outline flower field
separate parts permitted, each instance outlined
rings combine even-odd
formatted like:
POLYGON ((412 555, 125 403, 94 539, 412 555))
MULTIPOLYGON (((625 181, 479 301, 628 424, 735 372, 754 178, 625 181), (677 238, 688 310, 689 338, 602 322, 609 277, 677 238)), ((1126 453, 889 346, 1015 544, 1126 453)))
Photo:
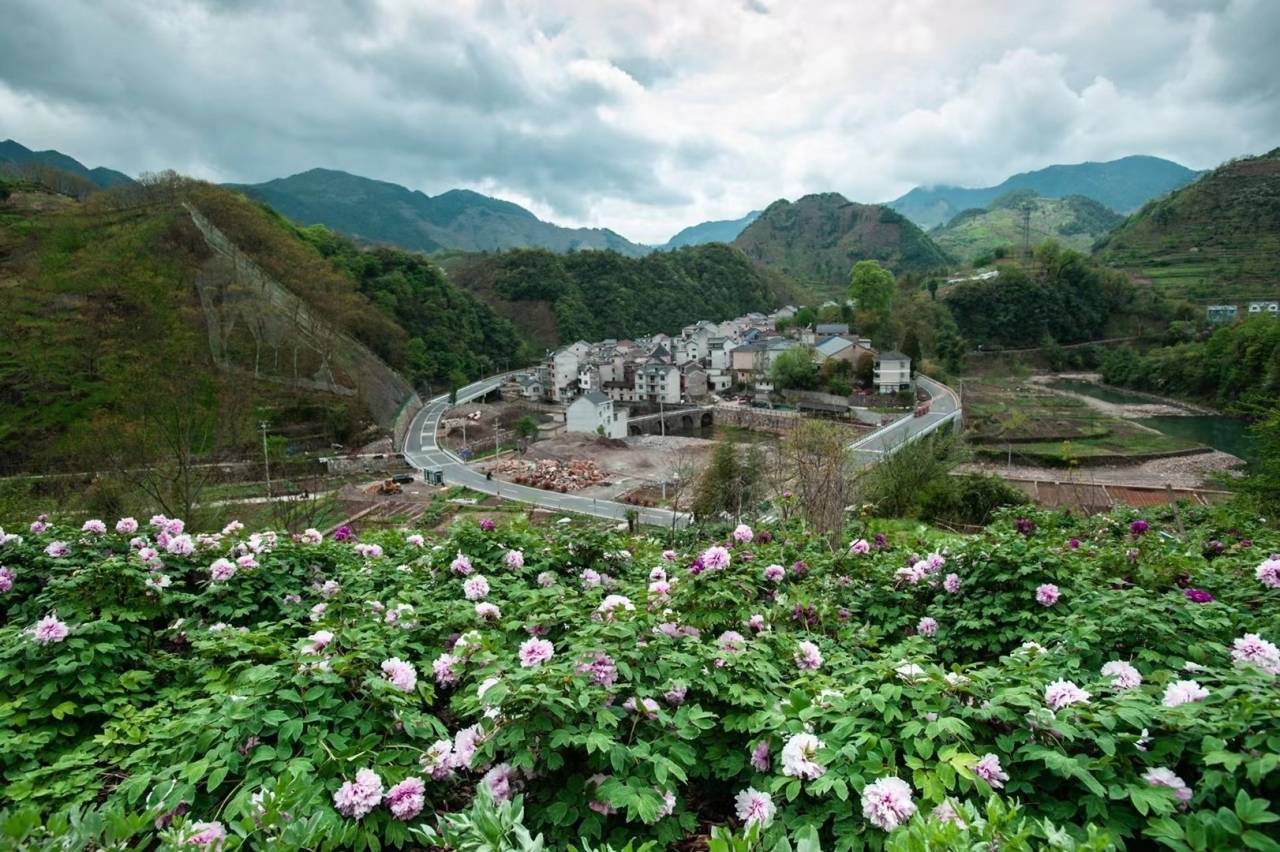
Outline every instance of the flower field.
POLYGON ((798 525, 639 537, 576 522, 540 527, 461 522, 447 536, 249 533, 233 524, 218 534, 192 534, 171 518, 66 524, 43 518, 0 536, 0 848, 666 849, 842 849, 1065 848, 1280 849, 1280 606, 1280 536, 1260 524, 1226 526, 1208 511, 1190 516, 1183 536, 1158 517, 1005 516, 979 536, 957 537, 856 526, 836 551, 798 525))

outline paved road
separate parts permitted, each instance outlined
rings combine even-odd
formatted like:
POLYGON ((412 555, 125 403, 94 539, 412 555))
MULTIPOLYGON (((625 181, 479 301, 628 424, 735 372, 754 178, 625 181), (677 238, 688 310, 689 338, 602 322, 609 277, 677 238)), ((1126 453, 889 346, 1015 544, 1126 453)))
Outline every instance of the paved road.
MULTIPOLYGON (((456 456, 438 444, 436 438, 440 419, 453 405, 446 394, 431 399, 411 422, 404 450, 405 460, 420 470, 438 468, 442 470, 445 482, 506 499, 535 504, 554 511, 563 511, 622 521, 628 511, 638 511, 642 523, 670 528, 674 522, 678 528, 689 523, 689 515, 658 508, 641 508, 618 502, 570 494, 563 494, 502 481, 486 479, 484 475, 466 465, 456 456)), ((485 395, 499 387, 507 377, 500 375, 479 381, 460 389, 456 395, 459 404, 485 395)))
POLYGON ((925 376, 917 374, 917 384, 931 396, 930 412, 918 418, 910 414, 882 428, 862 437, 849 446, 857 462, 864 465, 871 465, 915 439, 934 430, 945 428, 947 423, 959 417, 960 401, 951 389, 925 376))
MULTIPOLYGON (((689 524, 689 514, 656 508, 640 508, 617 502, 549 491, 497 480, 487 480, 484 475, 466 465, 455 455, 437 443, 439 422, 446 411, 454 406, 446 394, 431 399, 411 422, 404 450, 404 459, 420 470, 440 468, 447 484, 467 487, 475 491, 521 502, 535 504, 551 510, 570 512, 617 520, 625 519, 627 511, 638 510, 642 523, 670 527, 674 521, 677 527, 689 524)), ((959 415, 959 400, 949 388, 924 376, 917 375, 917 382, 932 398, 929 414, 921 417, 907 416, 863 437, 849 446, 861 464, 871 465, 917 437, 940 428, 959 415)), ((498 388, 508 376, 498 375, 467 385, 457 392, 457 404, 481 397, 498 388)))

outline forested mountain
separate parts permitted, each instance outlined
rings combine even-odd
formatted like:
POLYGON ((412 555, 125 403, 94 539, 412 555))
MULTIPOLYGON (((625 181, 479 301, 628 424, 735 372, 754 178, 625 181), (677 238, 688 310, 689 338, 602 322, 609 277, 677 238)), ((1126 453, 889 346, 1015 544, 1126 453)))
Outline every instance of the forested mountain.
POLYGON ((988 209, 973 209, 963 211, 946 224, 929 232, 929 236, 954 258, 964 263, 985 262, 999 248, 1022 249, 1025 237, 1032 247, 1049 238, 1073 250, 1088 253, 1098 239, 1117 226, 1124 218, 1098 202, 1083 196, 1073 195, 1060 199, 1043 197, 1028 189, 1012 191, 994 200, 988 209))
POLYGON ((123 173, 104 167, 89 168, 73 158, 56 150, 34 151, 9 138, 0 143, 0 171, 7 171, 16 174, 22 174, 23 167, 44 166, 86 179, 96 186, 103 188, 133 184, 134 180, 123 173))
POLYGON ((1202 302, 1236 302, 1251 298, 1280 298, 1280 147, 1264 155, 1231 161, 1167 197, 1150 203, 1114 231, 1099 249, 1099 258, 1106 263, 1138 274, 1166 293, 1202 302))
POLYGON ((842 294, 847 287, 851 268, 858 260, 875 259, 897 275, 934 271, 947 267, 951 260, 927 235, 905 217, 885 206, 852 203, 836 192, 805 196, 794 202, 783 199, 773 203, 734 240, 733 244, 751 258, 791 277, 825 295, 842 294))
POLYGON ((661 331, 669 333, 700 319, 722 320, 753 311, 763 311, 803 299, 792 282, 770 270, 757 266, 739 251, 719 242, 630 259, 612 251, 582 251, 564 255, 533 249, 457 258, 449 267, 450 280, 488 303, 518 326, 529 339, 543 348, 578 339, 626 338, 661 331))
POLYGON ((463 376, 478 377, 519 359, 521 345, 511 325, 453 285, 423 257, 393 250, 361 251, 347 239, 314 229, 301 233, 280 217, 230 191, 172 176, 161 182, 111 189, 78 201, 30 181, 0 180, 0 457, 7 468, 94 466, 111 451, 143 460, 168 438, 149 430, 182 423, 186 436, 209 452, 251 441, 260 416, 281 427, 308 422, 307 433, 344 441, 363 423, 386 420, 386 401, 373 398, 389 380, 404 392, 409 388, 373 355, 415 382, 432 382, 438 388, 463 376), (213 224, 228 242, 215 248, 191 211, 213 224), (257 267, 225 262, 231 252, 257 267))
POLYGON ((670 249, 713 242, 731 242, 760 215, 761 211, 755 210, 738 219, 730 220, 716 220, 704 222, 684 228, 659 248, 670 249))
POLYGON ((917 187, 887 204, 922 227, 931 228, 948 222, 964 210, 987 207, 997 198, 1013 190, 1029 189, 1046 198, 1061 198, 1071 195, 1085 196, 1121 213, 1133 212, 1148 201, 1193 181, 1199 173, 1171 161, 1149 156, 1131 156, 1112 161, 1050 166, 1046 168, 1014 175, 995 186, 976 188, 949 186, 917 187))
POLYGON ((453 190, 431 197, 396 184, 334 170, 317 168, 288 177, 251 185, 233 185, 237 189, 266 203, 300 225, 321 224, 360 240, 428 252, 444 249, 468 251, 493 251, 523 247, 541 247, 560 252, 582 249, 612 249, 631 256, 646 254, 650 248, 634 244, 609 229, 567 228, 544 222, 519 205, 466 190, 453 190))

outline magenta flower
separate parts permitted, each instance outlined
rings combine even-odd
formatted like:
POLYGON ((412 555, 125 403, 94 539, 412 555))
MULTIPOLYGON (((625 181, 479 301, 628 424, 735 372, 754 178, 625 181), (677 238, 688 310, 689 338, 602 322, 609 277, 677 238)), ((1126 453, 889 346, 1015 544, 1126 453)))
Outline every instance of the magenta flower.
POLYGON ((1054 584, 1048 582, 1037 587, 1036 594, 1036 599, 1038 603, 1046 607, 1054 606, 1060 597, 1060 589, 1054 584))
POLYGON ((864 788, 861 797, 863 816, 875 826, 886 831, 891 831, 909 820, 917 808, 911 798, 911 789, 908 784, 895 776, 888 776, 877 780, 864 788))
POLYGON ((768 740, 760 740, 753 748, 751 752, 750 763, 753 768, 758 772, 769 772, 771 765, 771 760, 768 740))
POLYGON ((1195 588, 1188 588, 1184 591, 1184 595, 1189 601, 1202 604, 1212 602, 1215 600, 1213 595, 1203 590, 1195 588))
POLYGON ((1003 771, 999 758, 995 753, 987 753, 974 765, 974 771, 977 776, 988 783, 993 789, 1000 789, 1009 778, 1008 774, 1003 771))
POLYGON ((675 562, 677 555, 675 551, 670 549, 663 550, 661 555, 663 560, 669 562, 675 562))
POLYGON ((390 788, 385 797, 385 802, 392 813, 398 820, 407 821, 414 819, 423 809, 425 802, 425 785, 422 779, 418 777, 409 777, 390 788))
POLYGON ((1069 539, 1067 543, 1068 547, 1073 550, 1079 549, 1081 543, 1079 539, 1074 537, 1069 539))
POLYGON ((1130 532, 1132 536, 1136 538, 1141 536, 1149 530, 1150 525, 1146 520, 1138 519, 1130 523, 1130 532))
POLYGON ((333 540, 337 542, 344 542, 352 538, 354 535, 353 529, 348 525, 343 525, 333 531, 332 536, 333 540))
POLYGON ((1025 536, 1031 535, 1035 529, 1035 523, 1026 517, 1020 517, 1015 522, 1016 531, 1025 536))
POLYGON ((368 768, 357 771, 355 782, 349 781, 344 783, 334 795, 333 801, 336 809, 345 817, 358 820, 372 811, 381 802, 383 790, 382 780, 373 770, 368 768))
POLYGON ((550 641, 534 638, 522 643, 519 648, 519 659, 522 667, 535 667, 539 666, 552 658, 554 654, 554 646, 550 641))
POLYGON ((479 523, 479 526, 482 531, 490 532, 496 529, 496 523, 491 519, 486 517, 481 519, 479 523))

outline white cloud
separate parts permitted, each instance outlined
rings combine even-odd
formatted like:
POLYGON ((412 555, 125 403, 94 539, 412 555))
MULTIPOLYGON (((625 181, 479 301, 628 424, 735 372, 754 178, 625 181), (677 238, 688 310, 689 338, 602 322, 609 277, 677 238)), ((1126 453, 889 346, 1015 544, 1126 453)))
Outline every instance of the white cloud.
POLYGON ((287 0, 265 5, 192 0, 117 2, 10 0, 0 38, 0 132, 33 147, 56 147, 86 162, 135 172, 171 167, 219 180, 258 181, 319 166, 336 167, 435 193, 458 185, 508 197, 557 222, 611 227, 633 239, 659 242, 683 226, 707 218, 734 218, 773 199, 834 190, 858 201, 886 200, 919 183, 985 184, 1042 165, 1151 152, 1202 169, 1234 155, 1270 149, 1280 137, 1280 4, 1269 0, 1082 0, 1070 3, 918 0, 836 3, 817 0, 734 4, 719 0, 544 0, 468 0, 445 5, 393 0, 357 0, 339 5, 287 0))

